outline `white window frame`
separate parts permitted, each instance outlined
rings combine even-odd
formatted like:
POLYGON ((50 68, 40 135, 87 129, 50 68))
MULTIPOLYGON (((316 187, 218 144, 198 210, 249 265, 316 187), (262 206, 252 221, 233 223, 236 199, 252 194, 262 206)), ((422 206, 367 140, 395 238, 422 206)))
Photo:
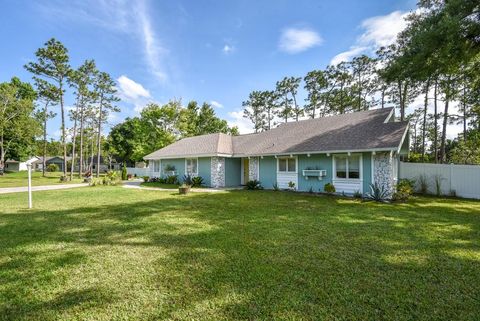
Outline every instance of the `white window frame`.
POLYGON ((334 155, 333 158, 333 172, 332 176, 333 180, 344 181, 363 181, 363 155, 361 154, 353 154, 353 153, 349 155, 347 154, 342 154, 334 155), (351 156, 359 156, 359 178, 348 178, 349 168, 349 157, 353 157, 351 156), (338 157, 345 157, 347 158, 346 167, 346 178, 340 178, 336 176, 336 158, 340 158, 338 157))
POLYGON ((194 176, 198 176, 199 165, 198 158, 185 158, 185 174, 187 175, 194 176), (188 169, 187 162, 189 160, 196 160, 196 173, 188 173, 188 169))
POLYGON ((284 174, 289 174, 298 173, 298 157, 296 156, 291 157, 287 156, 288 157, 278 157, 277 160, 277 173, 284 174), (287 161, 286 167, 287 171, 280 171, 279 167, 279 163, 281 159, 286 159, 287 161), (288 171, 288 159, 295 159, 295 171, 288 171))

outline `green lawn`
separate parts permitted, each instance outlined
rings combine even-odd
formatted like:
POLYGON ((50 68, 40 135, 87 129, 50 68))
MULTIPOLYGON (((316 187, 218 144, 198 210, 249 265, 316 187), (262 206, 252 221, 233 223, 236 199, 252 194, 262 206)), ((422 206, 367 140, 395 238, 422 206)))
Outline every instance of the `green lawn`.
POLYGON ((480 313, 480 202, 450 199, 416 198, 407 204, 376 204, 331 197, 268 191, 238 191, 211 193, 194 193, 181 197, 175 192, 125 189, 120 187, 87 187, 77 189, 34 193, 34 210, 25 210, 27 193, 0 195, 0 320, 7 320, 255 320, 477 320, 480 313))
MULTIPOLYGON (((53 185, 57 184, 74 183, 79 183, 83 180, 75 177, 79 177, 74 174, 74 179, 70 182, 60 182, 60 178, 63 174, 63 172, 50 172, 46 173, 46 177, 42 177, 42 172, 32 172, 32 186, 53 185)), ((0 177, 0 188, 9 187, 20 187, 28 185, 28 171, 22 171, 20 172, 8 172, 1 176, 0 177)))

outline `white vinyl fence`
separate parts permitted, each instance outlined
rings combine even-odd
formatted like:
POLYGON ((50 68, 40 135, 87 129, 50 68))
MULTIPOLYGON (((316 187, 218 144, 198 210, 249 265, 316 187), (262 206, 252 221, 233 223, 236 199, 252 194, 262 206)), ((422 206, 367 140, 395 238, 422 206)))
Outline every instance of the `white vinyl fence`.
POLYGON ((150 176, 151 171, 150 168, 139 168, 127 167, 127 173, 130 174, 138 176, 136 177, 150 176))
POLYGON ((436 180, 441 181, 441 191, 443 195, 450 195, 454 194, 459 197, 480 199, 480 166, 476 165, 435 164, 413 163, 400 162, 399 175, 400 179, 406 178, 416 180, 418 185, 419 176, 423 175, 427 178, 429 194, 430 193, 434 194, 436 190, 436 180))

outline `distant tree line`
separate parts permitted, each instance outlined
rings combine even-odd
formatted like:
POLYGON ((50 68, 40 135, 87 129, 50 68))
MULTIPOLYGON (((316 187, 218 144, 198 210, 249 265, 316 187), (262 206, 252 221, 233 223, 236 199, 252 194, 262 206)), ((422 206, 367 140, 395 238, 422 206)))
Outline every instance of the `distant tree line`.
POLYGON ((374 57, 363 55, 354 58, 350 61, 328 66, 323 70, 312 70, 303 77, 286 77, 277 82, 273 90, 251 92, 247 100, 243 102, 244 116, 252 122, 255 132, 268 130, 282 122, 295 121, 306 117, 313 118, 364 110, 394 106, 399 110, 399 120, 410 121, 412 138, 411 161, 469 163, 480 164, 480 10, 478 1, 468 0, 421 0, 418 5, 420 10, 412 12, 407 18, 408 27, 399 34, 395 43, 387 47, 379 48, 374 57), (455 140, 447 140, 447 124, 462 124, 463 131, 455 140), (407 115, 407 108, 419 96, 424 102, 422 107, 407 115), (307 97, 303 103, 298 100, 298 91, 303 87, 307 97), (459 113, 451 113, 452 103, 458 104, 459 113), (428 111, 433 106, 433 112, 428 111))
POLYGON ((180 101, 175 100, 161 106, 156 104, 148 104, 140 113, 139 117, 128 118, 123 122, 113 127, 110 132, 106 140, 106 147, 109 152, 116 155, 123 161, 130 163, 142 161, 144 156, 152 152, 168 145, 181 138, 219 132, 234 135, 238 135, 238 127, 229 127, 226 121, 221 119, 216 116, 214 110, 210 104, 204 103, 200 107, 196 101, 190 101, 184 108, 180 101))

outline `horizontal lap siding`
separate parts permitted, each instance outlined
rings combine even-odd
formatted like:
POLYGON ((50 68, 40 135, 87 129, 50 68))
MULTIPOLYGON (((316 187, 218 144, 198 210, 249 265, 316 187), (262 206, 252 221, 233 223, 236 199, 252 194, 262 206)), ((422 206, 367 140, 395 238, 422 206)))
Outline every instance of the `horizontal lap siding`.
POLYGON ((281 189, 288 189, 289 187, 289 183, 291 182, 295 183, 296 188, 298 188, 298 179, 297 181, 298 176, 297 173, 278 173, 277 171, 277 179, 278 187, 281 189))
POLYGON ((341 193, 352 194, 356 192, 357 191, 362 191, 362 182, 360 181, 350 180, 334 180, 333 183, 335 187, 337 193, 341 193))
POLYGON ((328 156, 325 154, 319 154, 315 155, 311 155, 309 158, 307 155, 298 155, 298 190, 303 191, 309 191, 311 187, 314 192, 324 192, 324 184, 332 182, 332 156, 328 156), (327 175, 320 180, 314 177, 309 177, 307 180, 303 175, 303 170, 309 167, 312 168, 317 168, 321 170, 326 170, 327 175))
POLYGON ((264 188, 267 189, 273 189, 273 185, 276 184, 277 180, 277 166, 276 159, 272 156, 267 156, 269 157, 260 158, 259 169, 259 180, 264 188))
POLYGON ((241 158, 225 158, 225 186, 227 187, 240 186, 241 184, 241 158))
POLYGON ((165 168, 169 165, 171 165, 175 166, 175 171, 177 172, 178 178, 181 182, 183 179, 183 177, 185 173, 185 160, 184 158, 180 158, 178 159, 163 159, 161 162, 162 167, 161 172, 163 173, 165 168))
POLYGON ((205 157, 201 158, 198 158, 198 176, 202 177, 205 186, 211 186, 211 158, 209 157, 205 157))

